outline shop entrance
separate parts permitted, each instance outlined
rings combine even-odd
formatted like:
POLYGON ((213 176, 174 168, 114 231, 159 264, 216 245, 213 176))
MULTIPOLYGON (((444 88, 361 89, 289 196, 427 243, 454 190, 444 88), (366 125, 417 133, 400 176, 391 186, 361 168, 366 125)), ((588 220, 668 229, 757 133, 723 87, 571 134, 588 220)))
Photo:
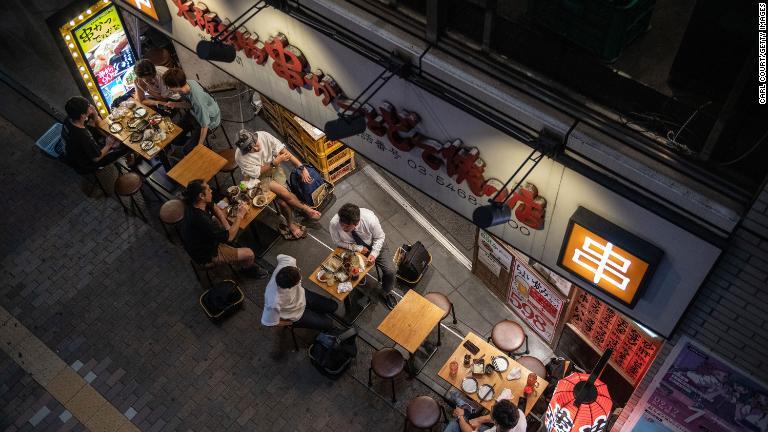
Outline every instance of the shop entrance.
POLYGON ((475 247, 473 271, 497 298, 514 312, 517 318, 525 324, 530 334, 552 349, 553 354, 571 361, 576 370, 589 372, 606 349, 613 348, 614 352, 601 378, 609 387, 615 406, 621 406, 625 404, 655 358, 663 343, 663 339, 599 299, 530 257, 502 242, 492 235, 479 230, 475 247))

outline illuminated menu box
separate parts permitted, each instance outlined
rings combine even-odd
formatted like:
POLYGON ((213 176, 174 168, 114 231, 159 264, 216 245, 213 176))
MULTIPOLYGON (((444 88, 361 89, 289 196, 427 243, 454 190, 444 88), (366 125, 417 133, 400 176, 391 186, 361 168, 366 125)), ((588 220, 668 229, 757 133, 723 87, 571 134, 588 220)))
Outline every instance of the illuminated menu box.
POLYGON ((580 206, 570 219, 557 264, 572 274, 630 307, 634 305, 649 282, 663 254, 659 248, 580 206))

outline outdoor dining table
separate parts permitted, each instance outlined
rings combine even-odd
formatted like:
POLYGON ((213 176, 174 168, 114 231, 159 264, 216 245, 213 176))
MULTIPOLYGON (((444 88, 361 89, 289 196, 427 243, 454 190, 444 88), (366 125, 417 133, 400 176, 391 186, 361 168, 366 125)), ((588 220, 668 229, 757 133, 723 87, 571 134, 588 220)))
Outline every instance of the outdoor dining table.
POLYGON ((415 366, 415 356, 429 335, 440 322, 444 314, 444 310, 434 304, 413 290, 409 290, 378 326, 378 330, 407 350, 410 354, 408 359, 409 363, 409 371, 414 375, 418 374, 437 351, 438 347, 434 346, 430 349, 425 349, 427 356, 420 368, 414 372, 415 366))
POLYGON ((168 171, 167 176, 174 180, 184 188, 193 180, 200 179, 207 182, 221 170, 227 163, 226 159, 207 147, 199 144, 168 171))
MULTIPOLYGON (((151 160, 155 155, 159 156, 161 162, 166 169, 170 169, 170 163, 165 152, 165 148, 177 137, 184 131, 181 127, 172 123, 170 119, 166 117, 158 126, 167 135, 164 139, 154 143, 157 150, 153 149, 148 152, 142 149, 139 142, 132 142, 130 139, 131 132, 126 125, 126 121, 116 122, 101 118, 97 121, 98 128, 105 133, 112 136, 117 139, 124 145, 128 147, 147 161, 151 160), (119 123, 122 128, 120 132, 114 133, 109 130, 112 123, 119 123), (169 124, 172 125, 172 129, 167 128, 169 124)), ((143 117, 148 119, 156 114, 155 110, 147 106, 137 102, 136 105, 145 108, 148 113, 143 117)))
MULTIPOLYGON (((510 389, 512 393, 511 402, 517 403, 526 385, 528 375, 532 372, 476 334, 469 332, 438 372, 438 376, 462 392, 462 381, 469 376, 473 377, 477 380, 478 385, 487 384, 494 386, 494 395, 491 400, 481 401, 476 393, 467 394, 474 400, 479 403, 485 408, 490 410, 496 402, 496 397, 506 388, 510 389), (502 356, 508 360, 509 364, 508 368, 502 372, 493 371, 489 374, 471 374, 472 363, 468 368, 464 366, 463 361, 465 354, 470 354, 474 360, 483 356, 486 362, 490 362, 493 357, 502 356), (520 368, 521 373, 519 378, 514 380, 507 380, 507 376, 513 368, 520 368), (480 349, 476 354, 472 354, 464 345, 468 340, 480 349), (450 373, 450 364, 455 360, 458 364, 458 373, 452 377, 450 373)), ((528 395, 526 407, 522 410, 527 416, 549 383, 537 375, 537 383, 532 394, 528 395)))
MULTIPOLYGON (((367 265, 365 269, 360 274, 357 280, 353 281, 349 280, 352 286, 352 290, 342 293, 338 292, 338 282, 330 285, 325 282, 318 280, 317 275, 323 269, 322 262, 312 273, 309 278, 314 283, 336 300, 343 302, 344 306, 344 316, 336 316, 348 325, 352 325, 362 313, 371 304, 371 300, 366 294, 362 294, 356 288, 367 276, 369 272, 375 265, 367 265), (353 301, 351 297, 353 293, 358 297, 353 301), (361 296, 364 303, 360 304, 361 296)), ((344 252, 353 252, 337 246, 323 261, 323 263, 335 255, 339 255, 344 252)))

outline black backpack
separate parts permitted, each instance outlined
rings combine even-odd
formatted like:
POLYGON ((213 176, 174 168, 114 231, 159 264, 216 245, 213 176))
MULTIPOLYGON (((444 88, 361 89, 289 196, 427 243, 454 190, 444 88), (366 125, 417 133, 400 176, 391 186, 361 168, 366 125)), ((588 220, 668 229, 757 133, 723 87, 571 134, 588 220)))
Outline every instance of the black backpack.
POLYGON ((215 315, 228 308, 234 304, 239 298, 239 291, 237 290, 237 286, 232 280, 226 280, 214 284, 203 298, 205 305, 210 312, 215 315))
POLYGON ((405 254, 401 260, 398 268, 397 275, 407 282, 416 283, 425 271, 431 260, 431 256, 421 242, 418 241, 411 246, 405 245, 401 246, 405 252, 405 254))
POLYGON ((318 334, 314 342, 309 348, 308 354, 311 361, 316 368, 324 375, 333 378, 339 377, 351 364, 352 360, 356 357, 357 353, 356 341, 357 333, 353 327, 345 330, 335 330, 318 334))

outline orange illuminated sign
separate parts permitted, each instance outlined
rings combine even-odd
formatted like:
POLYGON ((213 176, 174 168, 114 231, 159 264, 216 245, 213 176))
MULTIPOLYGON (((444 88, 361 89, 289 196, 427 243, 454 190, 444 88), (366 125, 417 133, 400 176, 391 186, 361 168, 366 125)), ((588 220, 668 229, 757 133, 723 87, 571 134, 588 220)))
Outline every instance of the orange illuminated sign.
POLYGON ((170 20, 167 5, 164 0, 157 1, 153 0, 123 0, 122 4, 130 5, 133 9, 137 10, 147 17, 159 23, 164 23, 170 20))
POLYGON ((587 210, 580 207, 570 221, 560 254, 559 265, 581 279, 629 306, 633 306, 650 278, 663 252, 654 246, 587 210))

